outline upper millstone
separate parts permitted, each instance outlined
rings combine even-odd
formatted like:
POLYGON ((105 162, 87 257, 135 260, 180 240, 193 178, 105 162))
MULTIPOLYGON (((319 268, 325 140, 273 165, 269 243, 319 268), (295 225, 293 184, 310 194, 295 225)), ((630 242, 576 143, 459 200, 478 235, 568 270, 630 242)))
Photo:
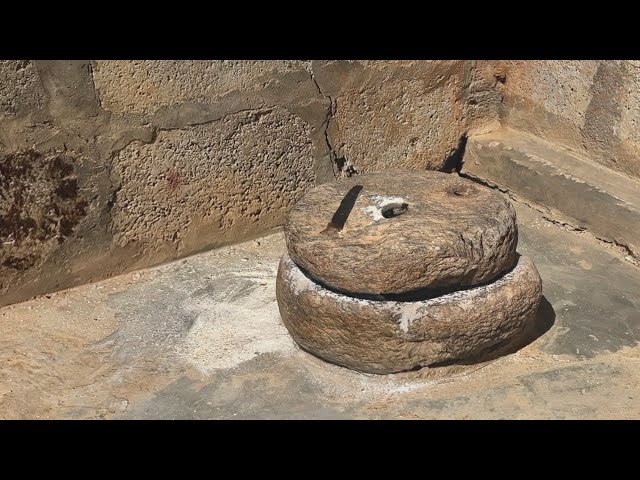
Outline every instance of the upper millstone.
POLYGON ((458 176, 434 171, 389 170, 379 173, 365 174, 318 186, 306 193, 289 213, 285 226, 285 234, 288 251, 293 261, 311 276, 326 286, 347 293, 380 295, 413 292, 425 289, 442 290, 462 288, 489 282, 513 267, 516 262, 517 230, 515 210, 499 193, 458 176))

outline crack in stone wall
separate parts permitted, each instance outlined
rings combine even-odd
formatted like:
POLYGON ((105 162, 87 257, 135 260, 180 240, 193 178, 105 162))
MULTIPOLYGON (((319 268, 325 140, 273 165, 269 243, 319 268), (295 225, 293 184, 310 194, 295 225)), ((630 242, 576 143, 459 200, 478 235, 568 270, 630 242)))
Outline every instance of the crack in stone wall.
POLYGON ((310 67, 310 74, 311 78, 319 94, 328 100, 329 104, 326 110, 326 116, 322 126, 322 134, 327 148, 329 152, 329 156, 335 177, 339 178, 339 172, 336 168, 335 160, 336 156, 328 136, 328 132, 329 124, 333 115, 334 103, 331 97, 323 93, 315 77, 313 70, 313 66, 310 67))

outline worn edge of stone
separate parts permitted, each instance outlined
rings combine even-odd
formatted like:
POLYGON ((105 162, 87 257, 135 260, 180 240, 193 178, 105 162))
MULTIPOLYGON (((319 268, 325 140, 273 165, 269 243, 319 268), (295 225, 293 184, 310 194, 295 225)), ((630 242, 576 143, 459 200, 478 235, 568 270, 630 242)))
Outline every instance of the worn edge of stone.
POLYGON ((571 223, 582 229, 588 229, 597 237, 625 248, 636 258, 640 257, 640 245, 636 239, 640 237, 640 203, 630 203, 634 192, 612 192, 603 185, 597 184, 622 182, 625 190, 633 190, 633 185, 640 189, 640 183, 619 173, 600 166, 596 166, 603 176, 611 176, 612 181, 605 180, 597 182, 593 178, 583 179, 567 171, 560 165, 529 151, 527 145, 534 149, 542 148, 546 158, 554 154, 564 159, 570 158, 584 166, 587 162, 568 152, 553 149, 542 140, 519 132, 504 131, 470 138, 460 174, 470 179, 496 187, 503 191, 513 191, 552 210, 556 210, 574 220, 564 223, 571 223), (579 205, 588 205, 589 215, 583 215, 566 200, 566 189, 559 185, 554 188, 546 180, 544 192, 530 189, 536 182, 527 182, 526 186, 519 180, 524 174, 529 177, 542 175, 550 181, 570 182, 583 192, 579 205), (504 162, 509 162, 521 171, 516 180, 511 182, 505 174, 504 162), (621 224, 611 220, 618 217, 629 218, 621 224), (611 216, 610 211, 613 207, 619 214, 611 216), (485 160, 490 157, 493 161, 489 162, 485 160), (548 198, 554 195, 559 198, 548 198), (598 198, 592 198, 595 194, 598 198))

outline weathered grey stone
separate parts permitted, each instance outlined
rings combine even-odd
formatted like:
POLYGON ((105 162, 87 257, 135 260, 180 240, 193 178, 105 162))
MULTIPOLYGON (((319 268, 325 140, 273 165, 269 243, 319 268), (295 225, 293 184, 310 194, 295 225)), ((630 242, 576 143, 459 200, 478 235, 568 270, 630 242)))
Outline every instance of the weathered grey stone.
POLYGON ((404 371, 445 362, 474 361, 486 352, 502 346, 518 336, 534 318, 541 298, 541 279, 532 261, 526 257, 520 257, 514 269, 490 284, 417 302, 396 302, 365 300, 338 294, 324 288, 307 277, 295 264, 286 253, 280 262, 276 286, 277 299, 282 319, 293 338, 304 349, 328 361, 360 371, 383 374, 404 371))
POLYGON ((513 130, 503 128, 487 134, 469 137, 461 174, 507 189, 548 208, 554 209, 553 216, 563 222, 588 230, 601 239, 624 246, 635 256, 640 258, 640 182, 634 179, 599 165, 594 164, 575 154, 562 149, 539 138, 513 130))
MULTIPOLYGON (((12 202, 21 203, 21 187, 26 184, 27 197, 41 191, 45 200, 57 178, 45 178, 47 170, 35 176, 40 160, 68 150, 75 159, 73 177, 77 179, 78 196, 87 202, 86 213, 67 235, 39 239, 31 228, 28 241, 11 242, 24 232, 5 230, 0 275, 0 305, 166 261, 209 248, 259 235, 283 223, 290 206, 309 187, 350 173, 354 162, 364 171, 403 166, 414 168, 439 168, 451 162, 462 135, 473 132, 498 105, 483 92, 481 97, 471 92, 484 90, 486 82, 473 82, 480 72, 468 62, 452 61, 397 62, 241 61, 168 61, 14 60, 0 62, 0 164, 10 162, 19 152, 33 152, 28 175, 12 178, 2 188, 9 196, 0 211, 15 211, 12 202)), ((37 210, 47 218, 67 217, 37 201, 23 211, 30 219, 37 210)))
POLYGON ((514 266, 516 258, 517 234, 515 211, 508 201, 498 193, 461 177, 433 171, 391 170, 381 173, 362 175, 319 186, 306 193, 290 212, 284 229, 289 253, 298 265, 323 284, 340 291, 361 294, 399 294, 427 288, 440 291, 485 283, 514 266), (341 232, 327 227, 349 189, 359 185, 363 186, 341 232), (408 204, 406 212, 391 218, 383 217, 385 206, 408 204))

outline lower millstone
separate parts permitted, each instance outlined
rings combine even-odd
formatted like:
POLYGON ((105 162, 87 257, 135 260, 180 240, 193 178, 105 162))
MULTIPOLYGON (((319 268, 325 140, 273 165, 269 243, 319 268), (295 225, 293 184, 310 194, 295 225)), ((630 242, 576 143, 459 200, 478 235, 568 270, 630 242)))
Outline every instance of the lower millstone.
POLYGON ((494 347, 504 344, 520 335, 535 317, 541 297, 541 279, 533 263, 529 258, 520 256, 514 268, 490 284, 459 291, 422 301, 404 302, 367 300, 341 294, 328 290, 306 276, 286 253, 281 259, 277 276, 276 293, 283 322, 296 342, 307 351, 330 362, 364 372, 382 374, 399 372, 446 362, 462 361, 475 358, 494 347))

